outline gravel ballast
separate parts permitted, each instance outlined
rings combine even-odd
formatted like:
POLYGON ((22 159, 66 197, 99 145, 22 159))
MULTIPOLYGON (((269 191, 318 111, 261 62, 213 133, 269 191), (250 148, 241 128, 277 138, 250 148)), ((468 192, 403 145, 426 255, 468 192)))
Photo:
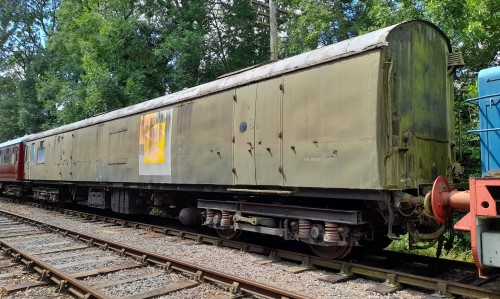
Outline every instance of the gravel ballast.
MULTIPOLYGON (((136 247, 156 253, 203 266, 215 270, 237 275, 244 278, 256 281, 315 298, 367 298, 371 299, 384 298, 422 298, 429 294, 410 289, 403 289, 385 297, 369 290, 377 286, 377 282, 359 278, 336 284, 332 284, 320 281, 319 278, 332 273, 322 270, 312 270, 296 274, 290 273, 285 269, 298 264, 287 262, 278 262, 262 265, 255 263, 265 257, 259 255, 226 248, 203 244, 188 240, 184 240, 173 237, 131 228, 116 227, 100 222, 86 222, 73 217, 69 217, 57 212, 49 211, 29 206, 4 202, 0 202, 0 208, 15 213, 40 221, 72 230, 136 247)), ((217 290, 205 285, 200 285, 195 287, 170 294, 160 298, 200 298, 199 296, 193 297, 195 291, 208 297, 213 297, 217 290)), ((120 296, 120 294, 128 294, 126 290, 120 287, 105 289, 111 296, 120 296)), ((130 287, 148 289, 147 286, 129 284, 130 287)), ((103 264, 95 265, 89 264, 88 267, 99 268, 103 264)), ((44 248, 43 243, 47 243, 46 239, 40 244, 40 248, 44 248)), ((172 279, 162 275, 158 279, 172 279)), ((60 241, 58 237, 48 243, 60 241)), ((94 278, 90 278, 87 282, 91 283, 94 278)), ((42 257, 50 257, 49 254, 42 257)), ((41 239, 36 239, 39 243, 41 239)))

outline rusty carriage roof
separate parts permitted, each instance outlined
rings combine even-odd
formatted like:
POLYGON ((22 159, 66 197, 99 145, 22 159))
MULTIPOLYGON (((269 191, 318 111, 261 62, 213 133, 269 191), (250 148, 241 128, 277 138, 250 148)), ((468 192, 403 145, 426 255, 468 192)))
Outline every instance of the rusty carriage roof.
POLYGON ((27 134, 26 136, 20 137, 12 140, 6 141, 2 143, 0 143, 0 148, 2 148, 13 145, 21 143, 23 143, 27 140, 29 136, 27 134))
POLYGON ((27 141, 34 140, 94 125, 112 120, 153 110, 166 106, 198 98, 211 94, 234 88, 303 69, 340 59, 345 58, 388 45, 387 37, 392 30, 408 23, 416 23, 425 24, 434 28, 437 32, 441 34, 448 44, 451 52, 451 46, 449 40, 439 28, 430 22, 419 20, 415 20, 397 24, 368 33, 346 40, 285 59, 269 63, 262 66, 251 68, 222 77, 214 81, 180 91, 175 93, 169 94, 137 104, 116 110, 63 126, 28 136, 27 141))

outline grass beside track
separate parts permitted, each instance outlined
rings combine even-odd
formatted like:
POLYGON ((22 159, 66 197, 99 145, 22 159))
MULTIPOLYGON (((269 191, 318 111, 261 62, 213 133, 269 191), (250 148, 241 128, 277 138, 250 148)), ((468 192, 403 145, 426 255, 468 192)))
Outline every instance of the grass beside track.
MULTIPOLYGON (((443 249, 441 254, 441 258, 446 259, 453 260, 470 262, 474 262, 472 255, 470 244, 470 238, 467 234, 463 236, 457 237, 456 236, 453 248, 448 251, 443 249)), ((394 251, 435 257, 437 252, 437 244, 432 247, 425 249, 409 249, 408 235, 404 235, 400 240, 395 240, 386 248, 389 250, 394 251)))

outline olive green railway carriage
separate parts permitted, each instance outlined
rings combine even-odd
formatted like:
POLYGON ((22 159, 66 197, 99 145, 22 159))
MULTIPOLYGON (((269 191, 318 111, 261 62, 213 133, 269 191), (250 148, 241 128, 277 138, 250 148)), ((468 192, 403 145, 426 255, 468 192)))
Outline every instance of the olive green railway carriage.
POLYGON ((236 236, 235 229, 276 235, 305 242, 337 253, 333 257, 343 256, 358 239, 390 235, 403 223, 400 210, 415 203, 425 187, 438 175, 451 176, 453 169, 453 71, 462 58, 452 51, 447 37, 434 25, 423 21, 411 21, 389 27, 296 56, 227 75, 215 81, 31 136, 27 142, 25 176, 32 184, 35 198, 56 201, 66 192, 89 205, 127 213, 140 212, 148 204, 189 207, 181 213, 181 220, 191 224, 201 211, 204 224, 215 228, 227 238, 236 236), (377 233, 379 221, 383 232, 377 233))

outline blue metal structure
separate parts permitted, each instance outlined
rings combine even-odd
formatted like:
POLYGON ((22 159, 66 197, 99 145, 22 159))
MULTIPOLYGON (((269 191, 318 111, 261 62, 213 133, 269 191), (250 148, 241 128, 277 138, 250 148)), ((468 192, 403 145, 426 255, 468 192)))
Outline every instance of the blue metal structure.
POLYGON ((438 177, 434 183, 431 196, 433 210, 436 220, 455 209, 470 211, 454 225, 455 230, 468 231, 471 235, 471 251, 480 276, 484 279, 491 268, 500 268, 500 212, 500 80, 500 67, 493 67, 479 71, 478 77, 478 97, 466 101, 475 104, 479 107, 479 129, 467 131, 480 135, 482 178, 469 178, 469 191, 452 191, 444 177, 438 177))
POLYGON ((481 70, 478 75, 478 83, 479 97, 474 99, 466 100, 469 102, 477 102, 479 109, 479 116, 480 130, 470 130, 471 133, 478 133, 480 137, 482 173, 483 177, 488 176, 500 176, 500 67, 493 67, 487 69, 481 70))

